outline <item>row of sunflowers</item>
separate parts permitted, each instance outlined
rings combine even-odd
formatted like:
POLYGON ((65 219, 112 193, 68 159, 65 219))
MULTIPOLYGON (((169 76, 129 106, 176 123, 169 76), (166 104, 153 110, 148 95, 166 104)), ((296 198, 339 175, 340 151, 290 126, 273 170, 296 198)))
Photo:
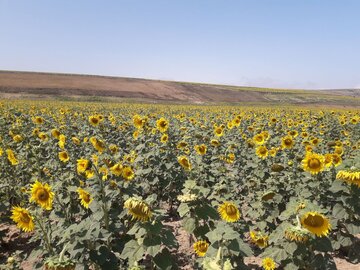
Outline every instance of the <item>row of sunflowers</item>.
POLYGON ((254 256, 261 258, 263 269, 336 269, 333 256, 338 253, 344 254, 349 261, 356 263, 360 259, 356 247, 360 230, 360 110, 313 109, 292 107, 253 107, 85 103, 63 102, 16 101, 0 101, 0 162, 1 166, 0 205, 2 221, 12 222, 25 233, 29 233, 35 247, 28 256, 19 252, 11 255, 7 262, 8 269, 17 269, 21 261, 32 260, 35 268, 56 269, 152 269, 176 269, 185 265, 195 269, 248 269, 244 258, 254 256), (180 253, 179 246, 184 244, 177 237, 171 222, 179 222, 188 237, 192 250, 180 253))

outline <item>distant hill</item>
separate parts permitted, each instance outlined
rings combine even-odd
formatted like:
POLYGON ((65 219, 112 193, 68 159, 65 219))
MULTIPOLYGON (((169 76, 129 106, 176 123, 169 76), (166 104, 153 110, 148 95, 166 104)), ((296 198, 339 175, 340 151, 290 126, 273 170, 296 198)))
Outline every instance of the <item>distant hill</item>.
POLYGON ((360 89, 309 90, 282 89, 247 87, 198 83, 154 80, 131 78, 68 74, 28 72, 0 71, 0 98, 43 98, 89 100, 118 101, 129 100, 143 102, 163 102, 204 104, 225 103, 241 103, 250 104, 257 103, 280 104, 325 105, 360 107, 360 89))

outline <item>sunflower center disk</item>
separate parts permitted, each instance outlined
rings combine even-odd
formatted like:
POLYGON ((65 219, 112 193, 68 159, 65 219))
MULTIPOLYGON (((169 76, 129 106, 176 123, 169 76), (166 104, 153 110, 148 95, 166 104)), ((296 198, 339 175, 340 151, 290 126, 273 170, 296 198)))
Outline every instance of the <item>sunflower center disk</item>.
POLYGON ((309 226, 316 227, 321 227, 324 223, 324 221, 322 217, 318 216, 311 216, 306 219, 305 219, 304 223, 309 226))
POLYGON ((315 168, 313 169, 318 168, 319 168, 321 163, 320 162, 318 159, 313 159, 315 158, 311 159, 310 158, 308 165, 310 168, 315 168))

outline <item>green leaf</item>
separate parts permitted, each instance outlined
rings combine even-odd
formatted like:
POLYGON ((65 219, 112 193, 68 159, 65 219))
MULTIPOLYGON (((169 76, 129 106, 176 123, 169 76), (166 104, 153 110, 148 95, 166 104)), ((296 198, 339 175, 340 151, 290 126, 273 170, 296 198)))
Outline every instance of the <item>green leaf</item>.
POLYGON ((348 218, 348 214, 347 214, 346 210, 341 204, 337 203, 333 208, 333 213, 332 213, 335 218, 340 219, 344 219, 348 218))
POLYGON ((124 259, 124 260, 128 259, 129 260, 129 264, 131 265, 135 262, 137 262, 143 258, 143 256, 144 252, 145 252, 143 247, 139 245, 137 241, 135 240, 131 240, 125 244, 124 248, 120 256, 120 258, 124 259))
POLYGON ((183 228, 184 228, 186 232, 191 233, 193 232, 196 227, 196 220, 193 218, 189 217, 185 217, 182 222, 183 228))
POLYGON ((177 211, 179 213, 180 217, 182 217, 186 215, 188 213, 189 213, 190 208, 189 207, 187 203, 181 203, 178 208, 177 211))
POLYGON ((155 256, 153 260, 155 264, 159 269, 164 270, 169 270, 174 269, 175 263, 168 249, 166 248, 164 248, 161 252, 155 256))

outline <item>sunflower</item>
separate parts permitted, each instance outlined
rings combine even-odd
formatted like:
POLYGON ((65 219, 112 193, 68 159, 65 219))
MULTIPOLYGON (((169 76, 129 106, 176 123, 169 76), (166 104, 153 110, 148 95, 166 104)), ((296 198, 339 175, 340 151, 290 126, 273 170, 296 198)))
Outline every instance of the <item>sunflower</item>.
POLYGON ((273 259, 269 257, 265 257, 262 261, 262 267, 266 270, 274 270, 276 267, 276 265, 273 259))
POLYGON ((163 143, 164 144, 168 142, 168 135, 167 134, 163 134, 160 139, 161 143, 163 143))
POLYGON ((47 134, 43 132, 39 132, 38 135, 37 135, 40 140, 44 141, 48 141, 48 135, 47 134))
POLYGON ((80 145, 81 143, 80 139, 78 139, 78 138, 74 136, 74 137, 71 138, 73 143, 76 145, 80 145))
POLYGON ((133 117, 133 124, 135 128, 140 129, 142 128, 145 122, 140 115, 135 114, 133 117))
POLYGON ((327 154, 324 155, 324 163, 325 167, 330 167, 332 164, 332 158, 333 160, 332 154, 327 153, 327 154))
POLYGON ((120 176, 122 174, 123 166, 122 164, 118 163, 114 165, 110 168, 110 169, 113 175, 120 176))
POLYGON ((13 135, 13 140, 18 143, 21 143, 19 142, 23 141, 24 138, 20 135, 15 135, 14 137, 13 135))
POLYGON ((200 144, 202 145, 195 145, 194 148, 198 155, 205 155, 207 151, 207 148, 205 144, 200 144))
POLYGON ((81 188, 78 188, 77 191, 79 198, 81 201, 80 200, 81 205, 87 209, 88 209, 90 204, 93 200, 88 192, 81 188))
POLYGON ((52 129, 51 132, 52 136, 57 139, 59 139, 60 134, 61 134, 59 130, 57 129, 52 129))
POLYGON ((7 157, 9 161, 11 164, 12 165, 14 166, 18 164, 19 163, 14 153, 11 149, 7 149, 7 151, 6 149, 7 157))
POLYGON ((157 129, 162 133, 164 133, 168 130, 169 124, 169 123, 165 118, 161 118, 156 121, 156 125, 157 129))
POLYGON ((341 155, 340 155, 336 153, 332 154, 332 163, 335 167, 339 166, 342 162, 342 160, 341 155))
POLYGON ((328 235, 329 231, 331 228, 329 221, 326 217, 321 214, 317 212, 306 212, 301 218, 301 225, 310 232, 314 234, 319 237, 326 236, 328 235))
POLYGON ((224 129, 220 127, 216 127, 214 130, 214 134, 218 137, 220 137, 224 135, 223 130, 224 129))
POLYGON ((192 167, 190 162, 188 158, 189 157, 183 156, 179 156, 178 159, 179 164, 186 170, 188 171, 191 170, 192 167))
POLYGON ((90 161, 85 159, 78 159, 77 162, 77 173, 80 174, 85 172, 88 168, 89 166, 90 168, 90 161))
POLYGON ((256 155, 261 158, 264 159, 268 156, 268 151, 266 147, 267 146, 260 145, 262 146, 258 146, 256 149, 256 155))
POLYGON ((281 144, 282 148, 291 149, 293 147, 294 143, 293 137, 291 135, 287 135, 289 136, 286 136, 282 138, 282 142, 281 144))
POLYGON ((224 203, 218 206, 218 212, 223 220, 227 221, 228 222, 235 222, 239 220, 240 218, 240 213, 238 209, 234 203, 230 202, 224 202, 224 203))
POLYGON ((44 123, 44 119, 42 117, 38 116, 35 117, 34 116, 32 120, 34 124, 39 124, 39 125, 44 123))
POLYGON ((52 205, 54 194, 51 190, 51 185, 50 187, 47 183, 43 184, 37 180, 36 180, 34 184, 31 185, 31 195, 30 202, 34 201, 44 209, 46 210, 50 210, 52 209, 52 205))
POLYGON ((225 159, 226 163, 230 164, 234 163, 235 159, 235 154, 233 153, 229 153, 226 157, 225 159))
POLYGON ((98 115, 93 115, 89 116, 89 123, 93 126, 98 126, 100 122, 100 119, 98 115))
POLYGON ((122 177, 127 181, 128 181, 132 180, 135 176, 135 174, 133 170, 130 166, 125 166, 124 168, 123 166, 122 173, 122 177))
POLYGON ((58 146, 62 149, 66 148, 65 147, 66 141, 66 136, 62 134, 59 136, 58 146))
POLYGON ((98 138, 92 137, 91 136, 90 141, 95 149, 100 153, 102 153, 105 149, 105 145, 103 141, 101 140, 96 139, 98 138))
POLYGON ((15 222, 17 223, 17 227, 21 229, 26 232, 28 232, 33 231, 35 226, 34 225, 33 218, 30 214, 28 210, 24 208, 18 206, 14 206, 11 211, 12 213, 11 219, 15 222))
POLYGON ((342 154, 343 156, 344 151, 342 146, 335 146, 334 153, 335 153, 341 156, 342 154))
POLYGON ((322 155, 310 152, 307 152, 306 156, 305 157, 302 161, 302 166, 304 170, 309 172, 312 174, 316 174, 324 170, 324 165, 325 163, 324 156, 322 156, 322 155))
POLYGON ((193 244, 193 248, 196 254, 201 257, 205 256, 206 253, 208 249, 209 245, 209 243, 207 241, 201 240, 199 241, 198 241, 193 244))
POLYGON ((309 239, 309 231, 305 229, 297 227, 298 226, 291 226, 285 230, 285 238, 290 241, 294 241, 299 243, 303 243, 308 241, 309 239))
POLYGON ((253 138, 253 142, 258 145, 263 145, 265 142, 265 138, 263 134, 261 132, 260 134, 256 134, 253 138))
POLYGON ((124 206, 125 209, 128 209, 128 213, 132 216, 132 220, 138 220, 144 222, 148 221, 151 217, 152 213, 148 204, 141 200, 133 197, 131 197, 125 201, 124 206))
POLYGON ((65 163, 69 161, 70 158, 67 152, 65 151, 61 151, 63 152, 59 152, 58 155, 59 159, 63 162, 65 163))
POLYGON ((212 146, 216 147, 220 146, 220 142, 218 140, 214 139, 213 138, 210 142, 212 146))
POLYGON ((263 236, 260 232, 250 231, 250 234, 251 242, 262 248, 268 246, 268 236, 264 235, 263 236))
POLYGON ((337 173, 336 178, 337 179, 342 180, 348 183, 348 184, 352 184, 357 185, 360 189, 360 171, 356 171, 355 169, 352 169, 348 170, 341 170, 337 173))

